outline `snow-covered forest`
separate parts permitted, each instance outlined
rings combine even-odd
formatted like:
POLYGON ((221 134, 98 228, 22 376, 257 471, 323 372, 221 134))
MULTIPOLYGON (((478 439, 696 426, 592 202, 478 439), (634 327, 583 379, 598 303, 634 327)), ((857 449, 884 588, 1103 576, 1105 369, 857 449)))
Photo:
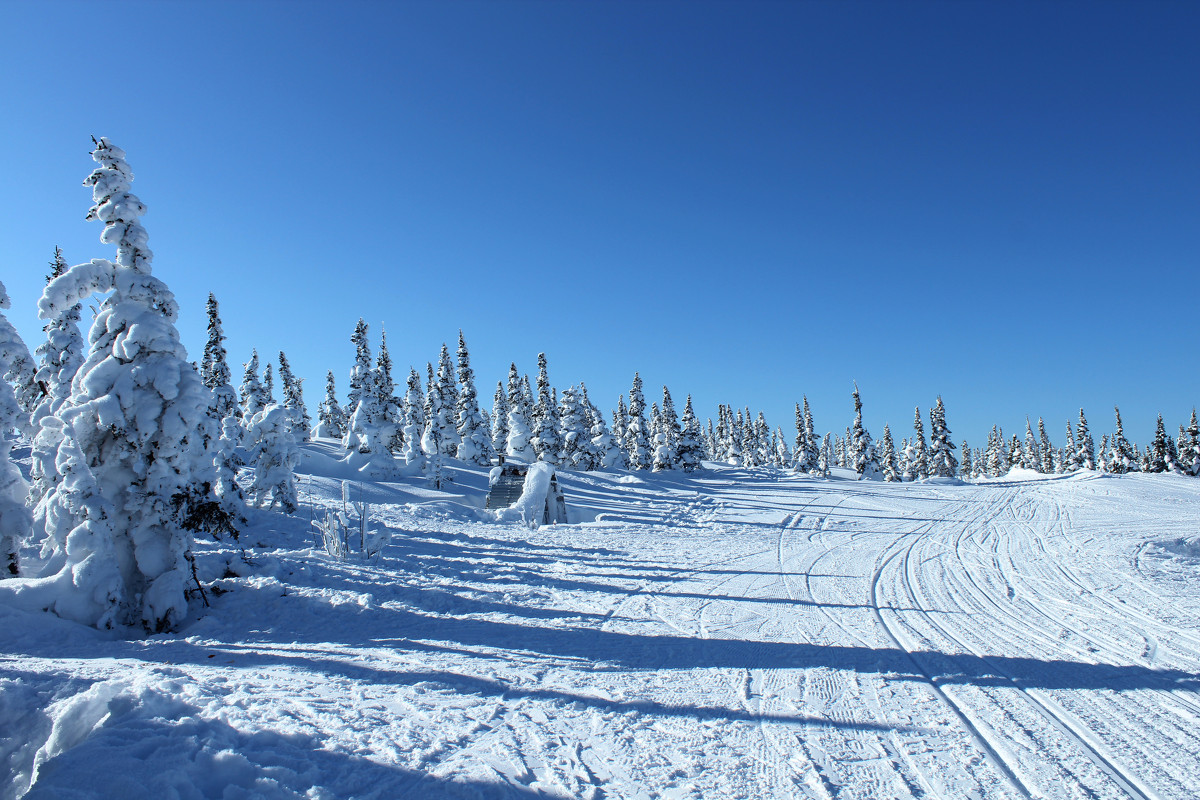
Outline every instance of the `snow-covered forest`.
POLYGON ((156 275, 126 152, 102 137, 93 152, 91 219, 111 253, 72 265, 54 245, 41 298, 10 298, 0 284, 0 305, 36 303, 45 338, 27 343, 0 313, 0 612, 7 628, 0 682, 0 752, 10 769, 0 797, 85 796, 97 763, 127 764, 140 746, 176 748, 129 772, 158 796, 223 797, 569 796, 573 797, 1194 796, 1200 784, 1184 763, 1200 751, 1200 631, 1195 624, 1200 431, 1195 409, 1172 409, 1148 443, 1128 440, 1118 408, 1092 433, 1095 419, 1027 420, 1024 431, 990 430, 986 443, 957 440, 937 386, 914 406, 912 429, 867 431, 858 385, 847 386, 845 418, 816 421, 803 394, 785 426, 745 402, 698 410, 684 391, 642 384, 655 365, 631 365, 628 394, 598 399, 583 384, 555 385, 548 356, 481 381, 471 366, 466 324, 437 354, 392 353, 385 332, 358 320, 353 364, 330 364, 320 392, 293 371, 287 356, 225 339, 217 295, 208 296, 206 346, 197 359, 182 346, 168 268, 156 275), (546 464, 566 493, 570 524, 539 529, 537 513, 483 507, 497 464, 546 464), (663 676, 702 671, 698 689, 663 676))

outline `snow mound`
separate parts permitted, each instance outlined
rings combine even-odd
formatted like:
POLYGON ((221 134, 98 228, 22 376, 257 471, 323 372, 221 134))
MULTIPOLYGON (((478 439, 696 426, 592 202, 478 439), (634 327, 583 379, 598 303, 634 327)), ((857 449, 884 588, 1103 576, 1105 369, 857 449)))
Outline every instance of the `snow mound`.
POLYGON ((1174 556, 1193 561, 1200 562, 1200 534, 1191 536, 1159 540, 1150 543, 1149 550, 1152 554, 1168 557, 1174 556))

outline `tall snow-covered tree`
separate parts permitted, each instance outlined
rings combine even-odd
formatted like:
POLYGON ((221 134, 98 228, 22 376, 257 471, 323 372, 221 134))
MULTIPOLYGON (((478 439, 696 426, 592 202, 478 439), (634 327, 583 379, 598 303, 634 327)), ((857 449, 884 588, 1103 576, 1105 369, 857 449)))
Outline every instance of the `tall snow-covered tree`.
POLYGON ((450 423, 450 428, 442 432, 442 455, 452 457, 456 457, 461 440, 457 429, 457 413, 460 395, 459 388, 455 378, 455 368, 447 345, 443 342, 439 358, 439 364, 437 372, 437 378, 439 393, 443 408, 450 423))
POLYGON ((1066 424, 1066 432, 1060 471, 1064 473, 1072 473, 1079 470, 1081 467, 1079 456, 1076 446, 1076 438, 1069 419, 1066 424))
POLYGON ((262 385, 259 379, 259 360, 256 349, 253 349, 251 359, 244 364, 244 372, 240 387, 241 403, 241 416, 244 427, 248 428, 252 419, 266 404, 266 396, 262 385))
POLYGON ((963 480, 969 480, 974 476, 975 470, 971 451, 966 440, 961 443, 962 462, 959 469, 959 477, 963 480))
POLYGON ((422 446, 422 438, 425 425, 424 410, 425 400, 421 387, 420 378, 414 367, 410 369, 410 374, 407 381, 407 388, 403 406, 403 425, 404 443, 402 455, 410 472, 417 472, 424 467, 424 452, 422 446))
POLYGON ((880 475, 880 469, 876 452, 872 439, 862 422, 862 404, 859 390, 855 382, 853 394, 855 416, 850 447, 853 461, 852 466, 860 479, 878 479, 880 475))
POLYGON ((832 433, 826 433, 822 441, 819 464, 818 465, 819 471, 822 476, 828 477, 830 473, 830 467, 833 455, 832 433))
POLYGON ((493 448, 495 452, 503 454, 507 452, 508 428, 508 417, 510 409, 506 392, 502 381, 498 381, 496 391, 494 395, 491 419, 491 427, 493 448))
MULTIPOLYGON (((43 329, 47 339, 36 348, 37 365, 35 379, 44 389, 44 396, 33 416, 34 423, 47 414, 54 414, 70 395, 72 381, 76 372, 83 361, 85 343, 79 328, 82 305, 78 303, 65 309, 57 316, 49 321, 43 329)), ((47 283, 59 277, 67 271, 68 267, 60 248, 55 247, 54 259, 50 262, 51 272, 47 279, 47 283)))
POLYGON ((1132 471, 1137 471, 1140 467, 1136 456, 1131 445, 1125 437, 1123 431, 1123 426, 1118 407, 1114 407, 1116 429, 1109 442, 1109 448, 1108 471, 1117 474, 1123 474, 1132 471))
POLYGON ((232 379, 227 360, 227 354, 223 343, 225 339, 219 314, 219 306, 214 295, 210 292, 206 306, 208 322, 208 336, 200 366, 200 374, 202 382, 213 394, 211 414, 217 421, 238 412, 238 396, 231 383, 232 379))
POLYGON ((1164 423, 1161 413, 1157 418, 1156 432, 1153 439, 1146 452, 1146 463, 1143 471, 1151 473, 1161 473, 1167 471, 1167 437, 1164 423))
POLYGON ((311 424, 311 420, 305 405, 302 392, 302 379, 295 376, 291 369, 285 353, 280 350, 279 355, 280 368, 279 372, 284 406, 288 413, 292 422, 293 432, 298 441, 308 441, 311 424))
POLYGON ((1027 429, 1020 456, 1021 459, 1020 466, 1026 469, 1038 472, 1041 472, 1041 461, 1040 448, 1038 443, 1034 436, 1029 418, 1027 416, 1027 429))
POLYGON ((952 451, 955 449, 945 418, 945 407, 939 394, 935 408, 930 411, 930 438, 929 469, 932 476, 954 478, 958 470, 958 463, 952 451))
POLYGON ((480 409, 475 382, 474 373, 470 365, 469 354, 462 331, 460 329, 457 356, 457 378, 460 389, 457 407, 457 433, 460 440, 456 455, 460 460, 479 465, 490 464, 495 454, 488 419, 480 409))
POLYGON ((76 376, 73 394, 58 412, 66 430, 59 452, 74 457, 75 448, 94 481, 96 490, 60 484, 42 501, 54 503, 76 526, 93 524, 93 508, 106 506, 107 531, 98 525, 88 536, 108 539, 87 544, 88 555, 111 548, 120 572, 119 590, 113 592, 106 569, 94 575, 81 568, 69 545, 62 574, 66 594, 86 597, 82 621, 92 624, 140 624, 152 632, 174 629, 188 610, 185 589, 193 533, 180 520, 213 480, 213 458, 204 443, 213 439, 212 420, 207 416, 208 393, 188 359, 175 326, 179 306, 166 285, 151 274, 152 254, 139 218, 147 209, 130 190, 131 173, 123 151, 102 138, 92 155, 99 166, 84 183, 92 188, 95 202, 87 216, 106 225, 100 240, 117 246, 116 263, 100 260, 72 268, 47 286, 38 308, 43 319, 52 319, 94 292, 108 292, 89 334, 89 353, 76 376))
POLYGON ((383 475, 393 472, 395 467, 390 448, 395 430, 384 420, 384 400, 381 396, 380 373, 373 363, 369 343, 369 327, 360 317, 351 338, 356 350, 355 362, 351 370, 347 409, 349 413, 343 444, 348 452, 346 462, 357 470, 383 475))
MULTIPOLYGON (((446 388, 446 382, 438 377, 431 377, 428 383, 425 398, 426 419, 421 441, 423 450, 429 458, 429 466, 441 469, 442 457, 449 455, 447 442, 457 438, 453 422, 453 410, 445 401, 443 392, 446 388)), ((428 364, 427 371, 431 371, 432 367, 428 364)), ((455 453, 458 447, 454 444, 455 453)))
POLYGON ((532 434, 532 407, 530 406, 524 383, 514 363, 510 365, 508 384, 508 395, 509 413, 507 422, 508 432, 506 443, 506 451, 507 455, 525 463, 530 463, 536 459, 531 442, 532 434))
POLYGON ((889 425, 885 423, 883 435, 879 448, 882 477, 885 482, 897 482, 901 480, 901 474, 898 467, 894 443, 889 425))
POLYGON ((593 469, 594 461, 591 450, 590 423, 590 415, 587 408, 581 403, 581 395, 574 385, 564 390, 558 408, 559 434, 562 445, 559 455, 559 463, 566 467, 581 470, 593 469))
POLYGON ((350 373, 349 388, 347 399, 347 411, 352 414, 359 404, 363 392, 374 392, 376 380, 376 374, 373 369, 369 338, 369 329, 367 323, 360 317, 351 338, 351 343, 355 345, 355 361, 350 373))
POLYGON ((1185 474, 1191 476, 1200 476, 1200 423, 1198 423, 1196 410, 1193 408, 1189 424, 1185 431, 1187 439, 1181 434, 1178 447, 1179 453, 1179 468, 1185 474))
POLYGON ((1040 471, 1045 474, 1053 474, 1055 471, 1054 459, 1056 451, 1050 440, 1046 430, 1043 418, 1039 417, 1038 433, 1039 435, 1039 451, 1041 459, 1040 467, 1040 471))
POLYGON ((704 451, 700 441, 701 435, 699 423, 693 409, 691 394, 688 394, 682 419, 681 433, 677 453, 677 459, 680 469, 686 472, 693 472, 702 468, 702 462, 704 451))
POLYGON ((663 405, 659 417, 658 432, 656 436, 653 470, 658 471, 678 469, 678 443, 681 436, 681 427, 677 418, 675 408, 668 387, 663 385, 663 405))
MULTIPOLYGON (((19 470, 10 457, 12 442, 10 432, 16 428, 23 413, 18 404, 12 387, 6 381, 0 381, 0 579, 19 575, 19 551, 24 540, 28 538, 32 530, 32 517, 25 505, 28 487, 19 470)), ((0 282, 0 311, 9 308, 11 304, 4 285, 0 282)), ((5 350, 0 347, 0 371, 7 371, 9 365, 5 350)), ((0 326, 9 326, 6 316, 0 312, 0 326)))
MULTIPOLYGON (((618 403, 616 409, 612 411, 612 435, 617 446, 621 448, 623 452, 628 453, 625 444, 626 429, 628 424, 628 413, 625 404, 624 396, 623 394, 618 397, 618 403)), ((622 460, 628 467, 628 459, 626 455, 622 460)))
POLYGON ((1101 472, 1109 472, 1108 466, 1109 452, 1109 438, 1108 434, 1104 434, 1102 438, 1101 443, 1097 451, 1097 458, 1096 469, 1101 472))
POLYGON ((930 473, 928 457, 928 448, 926 442, 922 417, 919 406, 915 408, 914 429, 914 435, 909 445, 907 456, 909 467, 908 473, 903 477, 908 481, 924 479, 929 477, 930 473))
POLYGON ((326 394, 324 399, 318 407, 318 424, 312 434, 318 437, 339 439, 344 437, 346 426, 346 414, 337 399, 335 380, 332 370, 327 372, 326 394))
POLYGON ((387 346, 386 331, 381 328, 380 346, 375 365, 375 383, 378 397, 380 434, 389 453, 399 453, 403 446, 403 415, 402 400, 396 396, 393 374, 393 363, 387 346))
POLYGON ((273 365, 269 362, 264 366, 262 378, 262 387, 265 401, 267 405, 275 404, 274 390, 273 365))
POLYGON ((562 447, 556 404, 551 395, 551 389, 548 377, 547 361, 544 353, 538 353, 537 402, 533 412, 532 445, 538 460, 553 464, 558 463, 562 447))
POLYGON ((1079 414, 1079 421, 1076 432, 1076 450, 1079 465, 1081 469, 1092 470, 1096 469, 1096 453, 1094 440, 1090 433, 1082 407, 1079 414))
POLYGON ((630 468, 636 470, 646 470, 652 467, 653 460, 648 433, 648 426, 645 414, 646 408, 640 375, 636 371, 630 393, 628 412, 628 422, 625 434, 625 444, 630 468))
POLYGON ((254 506, 261 507, 269 499, 268 509, 278 507, 287 514, 295 513, 298 502, 294 476, 295 467, 299 465, 299 452, 297 448, 292 417, 283 405, 272 404, 257 413, 251 422, 249 433, 250 440, 249 459, 253 469, 253 477, 250 489, 254 498, 254 506))

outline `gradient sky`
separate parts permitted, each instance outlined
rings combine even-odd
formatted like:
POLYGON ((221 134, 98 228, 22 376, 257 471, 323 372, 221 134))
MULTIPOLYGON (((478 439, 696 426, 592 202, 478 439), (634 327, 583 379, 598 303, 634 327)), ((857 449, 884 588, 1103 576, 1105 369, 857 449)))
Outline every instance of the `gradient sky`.
POLYGON ((487 404, 510 360, 531 373, 545 350, 555 386, 586 380, 594 401, 607 410, 639 369, 652 396, 666 382, 681 407, 690 391, 703 419, 722 401, 759 410, 790 434, 793 404, 807 392, 819 429, 840 431, 852 421, 851 384, 858 380, 873 435, 890 422, 898 442, 911 428, 913 409, 944 397, 952 433, 979 447, 992 424, 1023 433, 1025 416, 1044 416, 1055 444, 1082 404, 1098 441, 1120 403, 1128 434, 1145 443, 1160 412, 1172 433, 1200 398, 1195 300, 1200 293, 1200 3, 479 3, 40 3, 6 3, 0 141, 5 154, 3 279, 15 304, 9 315, 33 349, 42 336, 34 308, 54 245, 73 263, 114 255, 87 213, 90 135, 106 135, 127 151, 159 275, 184 306, 178 326, 193 359, 203 352, 205 297, 218 294, 236 384, 248 353, 287 351, 314 411, 330 368, 344 393, 353 356, 349 337, 359 316, 386 329, 399 383, 464 329, 487 404))

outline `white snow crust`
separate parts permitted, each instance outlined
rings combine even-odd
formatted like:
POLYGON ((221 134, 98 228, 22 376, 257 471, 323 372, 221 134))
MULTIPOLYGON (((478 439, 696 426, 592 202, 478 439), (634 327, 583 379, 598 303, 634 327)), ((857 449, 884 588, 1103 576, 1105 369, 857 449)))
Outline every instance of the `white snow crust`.
MULTIPOLYGON (((1200 481, 1167 474, 908 484, 827 480, 705 463, 702 473, 557 473, 573 515, 588 522, 531 529, 521 521, 496 522, 482 508, 490 469, 447 460, 448 491, 433 490, 422 476, 372 483, 340 461, 340 442, 318 440, 300 446, 298 513, 253 509, 240 543, 196 541, 196 565, 212 607, 194 598, 180 632, 139 638, 126 631, 102 632, 0 597, 0 798, 1018 798, 1192 798, 1200 796, 1200 481), (333 560, 311 538, 309 516, 342 508, 342 478, 393 538, 374 562, 333 560)), ((532 467, 529 497, 549 481, 549 468, 532 467)))

